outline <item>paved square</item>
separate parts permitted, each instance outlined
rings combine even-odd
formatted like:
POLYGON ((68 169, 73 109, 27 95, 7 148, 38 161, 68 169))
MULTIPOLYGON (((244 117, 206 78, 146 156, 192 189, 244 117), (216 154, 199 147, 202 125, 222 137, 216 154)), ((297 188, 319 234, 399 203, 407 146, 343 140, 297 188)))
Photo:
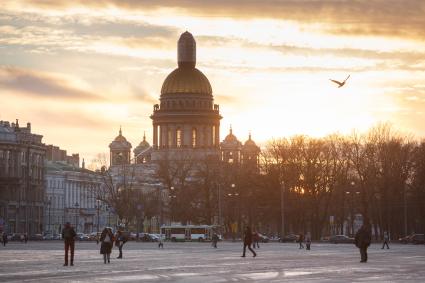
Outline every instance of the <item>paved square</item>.
POLYGON ((76 242, 75 266, 63 267, 63 243, 58 241, 30 242, 26 244, 11 242, 5 247, 0 246, 0 282, 140 282, 237 282, 241 281, 256 282, 406 282, 424 282, 425 274, 425 245, 406 245, 392 244, 390 250, 382 250, 378 244, 372 245, 369 250, 369 263, 359 263, 359 252, 352 244, 341 244, 313 243, 311 251, 299 250, 296 244, 267 243, 260 246, 258 257, 253 258, 248 250, 247 258, 241 258, 241 243, 221 242, 216 250, 208 243, 165 243, 165 248, 160 250, 155 243, 147 243, 129 242, 124 247, 124 260, 115 259, 119 250, 114 248, 110 265, 105 265, 99 251, 100 246, 93 242, 76 242))

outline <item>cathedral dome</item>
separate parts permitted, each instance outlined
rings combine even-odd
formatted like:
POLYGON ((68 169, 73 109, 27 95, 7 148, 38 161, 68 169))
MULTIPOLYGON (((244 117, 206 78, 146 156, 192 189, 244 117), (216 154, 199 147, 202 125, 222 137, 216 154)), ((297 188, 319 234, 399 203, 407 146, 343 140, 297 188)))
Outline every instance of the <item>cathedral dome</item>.
POLYGON ((196 43, 192 34, 186 31, 180 37, 178 41, 177 56, 178 68, 176 69, 168 75, 163 84, 161 90, 161 95, 168 94, 199 94, 211 96, 212 94, 212 89, 209 81, 205 75, 195 67, 196 65, 196 43))
POLYGON ((135 155, 137 155, 149 148, 150 148, 150 144, 146 141, 146 137, 145 134, 144 134, 142 142, 140 142, 140 143, 134 150, 135 155))
POLYGON ((122 135, 122 131, 120 127, 119 134, 109 146, 112 149, 129 149, 132 147, 131 143, 127 141, 125 137, 122 135))
POLYGON ((168 75, 163 84, 161 90, 161 95, 168 94, 197 94, 212 95, 212 89, 209 81, 205 75, 202 72, 195 68, 188 68, 185 67, 181 68, 176 69, 168 75))

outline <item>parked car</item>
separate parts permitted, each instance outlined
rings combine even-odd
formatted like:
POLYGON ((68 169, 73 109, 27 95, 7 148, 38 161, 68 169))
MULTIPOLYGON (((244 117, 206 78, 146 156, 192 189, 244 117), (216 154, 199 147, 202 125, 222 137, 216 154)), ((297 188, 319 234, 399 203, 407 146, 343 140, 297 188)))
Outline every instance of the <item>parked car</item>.
POLYGON ((425 242, 424 234, 412 234, 401 238, 399 238, 399 242, 401 243, 408 244, 406 243, 419 244, 424 244, 425 242))
POLYGON ((410 237, 410 242, 413 244, 423 244, 425 243, 425 239, 424 234, 413 234, 411 238, 410 237))
POLYGON ((90 240, 90 236, 86 234, 82 233, 77 233, 77 239, 80 241, 88 241, 90 240))
POLYGON ((258 233, 258 234, 260 238, 260 242, 264 243, 268 243, 270 239, 269 238, 268 236, 258 233))
POLYGON ((329 242, 332 243, 338 244, 339 243, 349 243, 353 244, 355 240, 354 239, 354 238, 349 237, 345 235, 335 235, 330 237, 329 242))
POLYGON ((155 234, 149 234, 150 237, 152 242, 158 242, 160 238, 159 235, 155 234))
POLYGON ((35 235, 30 235, 28 239, 34 241, 38 241, 43 240, 43 235, 41 234, 33 234, 35 235))
POLYGON ((296 242, 298 239, 299 235, 293 234, 289 234, 283 237, 284 238, 279 238, 278 241, 283 243, 286 242, 296 242))

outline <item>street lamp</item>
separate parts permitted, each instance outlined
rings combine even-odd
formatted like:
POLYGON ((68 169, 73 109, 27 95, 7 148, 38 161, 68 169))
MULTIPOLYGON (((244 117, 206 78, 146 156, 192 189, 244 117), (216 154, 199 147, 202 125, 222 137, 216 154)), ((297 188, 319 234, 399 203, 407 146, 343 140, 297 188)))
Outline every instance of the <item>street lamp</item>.
POLYGON ((97 211, 97 232, 101 231, 99 229, 99 210, 101 206, 100 204, 100 200, 98 199, 97 198, 95 207, 97 211))
POLYGON ((285 236, 285 222, 284 205, 284 194, 285 186, 283 180, 281 183, 281 227, 281 233, 282 233, 281 238, 282 240, 285 236))
POLYGON ((50 197, 46 203, 48 206, 48 216, 49 214, 48 223, 48 231, 50 234, 51 230, 51 221, 50 221, 51 219, 50 214, 51 216, 50 212, 51 204, 51 199, 50 197))
POLYGON ((77 201, 74 205, 74 206, 76 210, 76 220, 75 227, 77 233, 78 230, 78 220, 79 214, 78 207, 79 209, 79 204, 77 201))

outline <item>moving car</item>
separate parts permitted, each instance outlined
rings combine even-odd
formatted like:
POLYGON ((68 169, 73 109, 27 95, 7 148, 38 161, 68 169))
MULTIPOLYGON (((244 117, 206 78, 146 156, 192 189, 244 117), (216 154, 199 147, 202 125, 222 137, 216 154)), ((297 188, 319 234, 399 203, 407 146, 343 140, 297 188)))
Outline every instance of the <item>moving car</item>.
POLYGON ((354 238, 349 237, 345 235, 334 235, 330 237, 329 242, 332 243, 338 244, 339 243, 349 243, 353 244, 354 242, 354 238))

